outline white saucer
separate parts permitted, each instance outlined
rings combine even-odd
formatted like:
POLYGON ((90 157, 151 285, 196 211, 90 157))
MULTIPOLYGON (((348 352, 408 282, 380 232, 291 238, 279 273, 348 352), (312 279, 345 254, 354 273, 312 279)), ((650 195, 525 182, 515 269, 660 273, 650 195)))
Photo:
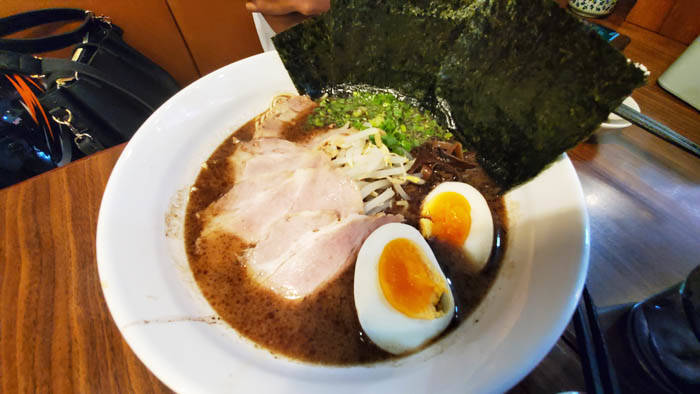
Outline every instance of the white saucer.
MULTIPOLYGON (((605 122, 601 123, 599 130, 618 129, 625 128, 631 126, 631 123, 617 115, 613 113, 611 113, 608 118, 605 122)), ((626 105, 636 110, 636 111, 640 111, 640 108, 637 102, 631 97, 627 97, 622 103, 626 105)))

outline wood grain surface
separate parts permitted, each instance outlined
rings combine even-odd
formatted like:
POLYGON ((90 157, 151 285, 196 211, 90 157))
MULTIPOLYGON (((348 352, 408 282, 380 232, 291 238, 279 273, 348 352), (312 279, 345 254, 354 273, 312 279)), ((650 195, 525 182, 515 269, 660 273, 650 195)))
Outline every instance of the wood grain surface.
POLYGON ((668 14, 674 6, 677 0, 638 0, 625 20, 651 31, 658 32, 663 24, 668 14))
MULTIPOLYGON (((605 131, 596 133, 592 139, 571 150, 570 155, 581 179, 591 220, 591 268, 589 272, 589 288, 598 305, 609 305, 639 300, 683 279, 700 261, 698 257, 700 232, 700 160, 635 126, 619 131, 605 131), (611 243, 609 237, 615 235, 616 243, 611 243)), ((663 90, 655 81, 685 51, 685 45, 625 21, 597 21, 633 38, 624 53, 632 60, 644 64, 650 71, 649 83, 631 94, 640 106, 642 112, 660 121, 695 142, 700 142, 700 112, 663 90)))
MULTIPOLYGON (((122 338, 107 309, 101 290, 95 259, 95 232, 100 201, 110 172, 121 151, 121 145, 0 191, 0 392, 158 392, 169 391, 136 357, 122 338)), ((700 211, 700 160, 635 127, 619 131, 602 131, 569 152, 582 183, 591 224, 591 262, 587 284, 598 305, 608 305, 642 299, 680 280, 699 262, 700 211)), ((700 141, 700 114, 658 87, 653 81, 685 49, 682 44, 613 17, 604 20, 633 39, 625 52, 627 56, 648 66, 652 72, 652 83, 632 94, 644 112, 696 141, 700 141)), ((570 334, 566 334, 534 371, 513 389, 513 393, 547 393, 584 389, 580 359, 570 334)))
POLYGON ((122 147, 117 147, 0 191, 0 393, 52 392, 159 392, 167 390, 140 362, 122 338, 110 315, 102 295, 95 259, 95 234, 99 205, 108 177, 122 147))
POLYGON ((664 22, 659 31, 660 34, 674 39, 684 43, 689 44, 700 35, 700 3, 696 0, 676 0, 676 3, 664 20, 664 22))
POLYGON ((625 20, 629 22, 651 31, 657 32, 661 35, 689 45, 700 33, 700 3, 696 0, 638 0, 625 20))

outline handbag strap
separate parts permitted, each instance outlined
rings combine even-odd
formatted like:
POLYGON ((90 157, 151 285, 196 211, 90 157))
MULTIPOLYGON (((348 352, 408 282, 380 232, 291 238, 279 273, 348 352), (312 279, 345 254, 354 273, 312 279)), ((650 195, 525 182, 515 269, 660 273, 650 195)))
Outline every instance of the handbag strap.
POLYGON ((54 22, 84 20, 77 28, 68 32, 40 38, 18 39, 12 39, 0 38, 0 49, 26 53, 40 53, 64 48, 82 41, 85 34, 89 32, 94 18, 92 12, 80 9, 68 8, 49 8, 21 13, 0 19, 0 37, 41 25, 54 22))
POLYGON ((109 75, 96 68, 86 64, 65 59, 51 58, 38 58, 30 55, 0 50, 0 70, 7 70, 27 75, 46 75, 58 72, 68 74, 76 73, 86 75, 128 96, 151 111, 155 111, 155 106, 145 101, 137 94, 133 92, 138 90, 133 87, 123 86, 125 81, 116 81, 109 75))

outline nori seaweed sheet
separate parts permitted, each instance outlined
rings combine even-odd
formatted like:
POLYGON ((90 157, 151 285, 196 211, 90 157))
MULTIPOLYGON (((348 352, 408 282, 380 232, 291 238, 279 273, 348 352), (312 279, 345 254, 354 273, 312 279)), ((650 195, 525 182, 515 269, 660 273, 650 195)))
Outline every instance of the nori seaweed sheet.
POLYGON ((404 2, 394 9, 404 14, 424 16, 431 16, 447 20, 463 20, 472 16, 474 5, 479 2, 476 0, 453 0, 449 1, 431 0, 410 0, 404 2))
POLYGON ((634 88, 645 83, 644 73, 631 63, 619 52, 550 0, 482 0, 443 63, 436 93, 448 102, 458 130, 469 145, 478 152, 482 163, 491 176, 504 186, 516 185, 536 175, 559 155, 587 137, 634 88))
POLYGON ((308 94, 313 97, 317 97, 324 88, 335 83, 333 72, 335 63, 332 51, 331 26, 330 13, 326 13, 318 17, 308 19, 284 32, 273 37, 273 42, 298 91, 308 94))
POLYGON ((336 17, 348 9, 340 9, 334 16, 335 29, 332 34, 334 46, 333 50, 335 65, 336 84, 365 84, 383 88, 391 88, 418 100, 429 108, 435 108, 436 102, 434 94, 437 75, 440 69, 442 60, 459 33, 456 23, 444 21, 429 17, 419 17, 396 14, 389 14, 380 9, 363 10, 351 12, 339 22, 336 17), (432 45, 415 45, 427 39, 433 40, 432 45), (386 28, 392 26, 402 28, 386 28))
POLYGON ((313 97, 338 85, 363 84, 392 89, 418 100, 424 108, 433 110, 438 102, 448 105, 460 140, 476 151, 489 174, 506 189, 530 179, 562 153, 587 137, 632 90, 645 82, 645 74, 616 50, 551 0, 376 0, 333 0, 331 11, 276 36, 274 42, 298 90, 313 97))
POLYGON ((337 9, 341 8, 358 10, 381 9, 391 14, 397 14, 419 16, 423 17, 427 16, 449 20, 462 20, 472 12, 468 10, 478 0, 376 0, 372 1, 368 0, 331 0, 332 8, 337 9))

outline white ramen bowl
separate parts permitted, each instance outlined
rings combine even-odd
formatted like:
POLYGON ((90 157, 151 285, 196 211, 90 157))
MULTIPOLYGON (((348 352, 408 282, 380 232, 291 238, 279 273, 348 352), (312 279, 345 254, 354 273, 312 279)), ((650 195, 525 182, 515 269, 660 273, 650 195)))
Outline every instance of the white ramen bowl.
POLYGON ((276 52, 268 52, 228 65, 191 84, 161 106, 139 129, 120 157, 110 177, 101 205, 97 233, 97 260, 103 292, 115 322, 127 342, 146 366, 169 387, 182 393, 203 392, 302 392, 307 393, 412 392, 503 392, 518 382, 542 360, 563 332, 574 311, 585 280, 588 263, 588 221, 579 180, 569 159, 564 155, 533 180, 509 192, 506 199, 510 221, 507 250, 503 266, 490 293, 471 317, 449 335, 421 352, 399 360, 366 366, 330 367, 308 364, 278 356, 258 347, 217 318, 196 285, 186 260, 182 238, 182 219, 188 191, 202 164, 219 144, 240 126, 265 109, 276 93, 296 91, 276 52))

